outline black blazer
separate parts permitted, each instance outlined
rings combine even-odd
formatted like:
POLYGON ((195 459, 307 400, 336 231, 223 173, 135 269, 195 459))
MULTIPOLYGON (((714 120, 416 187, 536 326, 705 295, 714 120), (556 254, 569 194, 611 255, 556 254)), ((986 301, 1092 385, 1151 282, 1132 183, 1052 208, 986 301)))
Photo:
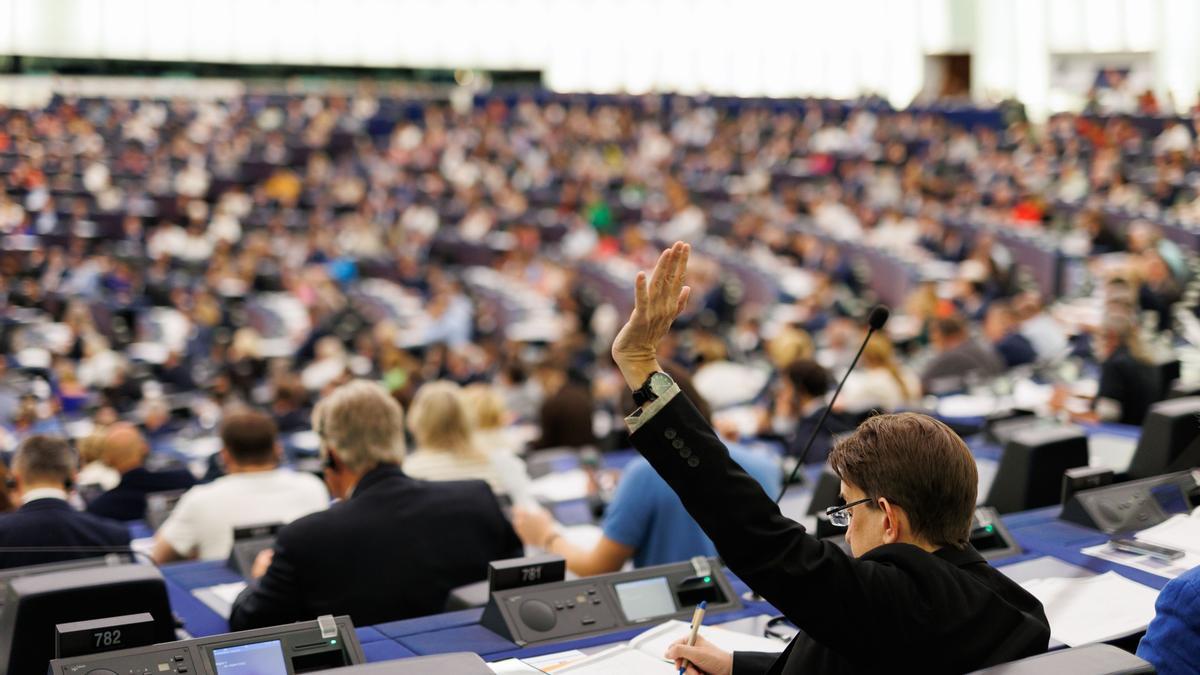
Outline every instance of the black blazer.
POLYGON ((230 619, 232 631, 316 618, 324 614, 349 614, 357 626, 361 626, 442 612, 451 589, 485 579, 489 561, 522 556, 523 548, 488 485, 481 481, 432 482, 410 478, 396 465, 383 465, 363 476, 349 499, 286 525, 276 538, 273 563, 259 583, 250 585, 235 601, 230 619))
POLYGON ((909 544, 881 545, 856 560, 834 545, 807 534, 804 527, 782 515, 771 497, 735 463, 705 420, 683 394, 679 394, 631 436, 634 444, 679 496, 687 510, 709 536, 728 567, 803 630, 781 655, 735 654, 734 674, 898 672, 963 673, 1046 651, 1050 630, 1040 602, 990 566, 975 550, 943 549, 931 554, 909 544))
POLYGON ((31 501, 12 513, 0 515, 0 568, 7 568, 102 556, 104 552, 52 552, 22 553, 3 551, 7 547, 103 547, 124 548, 129 546, 131 536, 123 524, 74 510, 67 502, 53 497, 31 501))
POLYGON ((146 495, 153 493, 187 489, 196 484, 195 478, 187 470, 149 471, 142 466, 125 473, 116 487, 94 499, 88 506, 88 511, 93 514, 107 518, 124 521, 138 520, 145 517, 147 505, 146 495))

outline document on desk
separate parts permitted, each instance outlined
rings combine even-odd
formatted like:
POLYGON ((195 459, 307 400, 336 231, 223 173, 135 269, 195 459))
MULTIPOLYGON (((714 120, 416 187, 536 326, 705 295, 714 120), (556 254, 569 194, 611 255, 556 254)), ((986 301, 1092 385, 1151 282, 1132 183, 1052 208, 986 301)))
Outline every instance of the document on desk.
MULTIPOLYGON (((558 673, 571 673, 575 675, 600 675, 620 672, 624 675, 653 675, 657 673, 671 673, 677 675, 677 669, 663 656, 670 645, 689 636, 690 624, 680 621, 668 621, 638 636, 625 645, 616 646, 556 671, 558 673)), ((700 630, 700 636, 726 651, 782 652, 786 646, 784 642, 763 637, 744 634, 714 626, 703 626, 700 630)))
POLYGON ((1084 578, 1046 578, 1027 581, 1019 584, 1041 601, 1050 624, 1052 638, 1071 647, 1104 641, 1129 635, 1145 629, 1155 614, 1154 604, 1159 591, 1126 579, 1112 571, 1096 576, 1084 578))
POLYGON ((209 587, 192 590, 192 595, 222 617, 228 619, 231 613, 232 605, 240 593, 245 589, 247 584, 242 581, 216 585, 209 587))
POLYGON ((531 481, 530 492, 536 498, 545 502, 552 503, 584 498, 588 495, 588 477, 585 471, 581 469, 573 469, 565 472, 558 472, 545 475, 531 481))
POLYGON ((1107 543, 1083 549, 1084 554, 1117 563, 1166 578, 1173 579, 1195 567, 1200 566, 1200 509, 1190 515, 1182 514, 1174 516, 1160 524, 1137 533, 1134 537, 1141 541, 1183 551, 1184 557, 1168 561, 1144 555, 1112 549, 1107 543))

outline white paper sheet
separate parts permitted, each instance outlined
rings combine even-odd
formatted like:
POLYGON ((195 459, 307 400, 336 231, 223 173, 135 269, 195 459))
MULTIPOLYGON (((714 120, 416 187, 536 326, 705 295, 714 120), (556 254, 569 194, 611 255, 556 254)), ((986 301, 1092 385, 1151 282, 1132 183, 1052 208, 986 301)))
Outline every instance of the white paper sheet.
POLYGON ((1072 647, 1108 640, 1132 634, 1145 629, 1155 614, 1154 605, 1158 591, 1129 580, 1113 572, 1087 578, 1050 578, 1031 580, 1020 585, 1043 602, 1053 638, 1072 647))
POLYGON ((224 618, 228 619, 231 613, 232 604, 247 584, 240 581, 231 583, 215 585, 210 587, 196 589, 192 591, 193 596, 224 618))
POLYGON ((1137 533, 1134 537, 1139 540, 1200 555, 1200 516, 1196 515, 1198 511, 1190 515, 1182 514, 1174 516, 1160 524, 1137 533))
POLYGON ((1116 563, 1169 579, 1174 579, 1196 566, 1200 566, 1200 555, 1186 552, 1184 557, 1173 561, 1167 561, 1146 555, 1117 550, 1106 544, 1081 549, 1082 553, 1104 560, 1116 563))
POLYGON ((542 501, 551 503, 583 498, 588 495, 588 478, 586 472, 581 469, 573 469, 568 471, 549 474, 531 481, 531 492, 534 497, 542 501))
MULTIPOLYGON (((722 649, 728 651, 782 652, 787 645, 783 641, 733 631, 715 626, 702 626, 699 632, 700 636, 722 649)), ((690 635, 690 623, 674 620, 660 625, 642 634, 630 641, 630 646, 652 656, 662 657, 671 644, 690 635)))
POLYGON ((655 658, 643 652, 621 645, 596 654, 582 661, 570 665, 554 672, 576 675, 677 675, 678 671, 672 662, 662 659, 655 658))

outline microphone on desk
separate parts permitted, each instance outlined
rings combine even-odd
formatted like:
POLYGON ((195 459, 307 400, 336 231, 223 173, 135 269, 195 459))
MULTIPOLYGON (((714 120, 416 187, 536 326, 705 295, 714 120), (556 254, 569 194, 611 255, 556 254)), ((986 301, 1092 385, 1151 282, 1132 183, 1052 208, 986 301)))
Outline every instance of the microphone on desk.
POLYGON ((870 311, 867 321, 868 331, 849 367, 837 387, 831 399, 825 408, 816 426, 812 431, 800 456, 787 481, 785 481, 776 502, 780 501, 786 492, 788 487, 796 478, 818 435, 821 431, 849 375, 853 371, 869 340, 875 332, 883 328, 890 315, 890 309, 884 305, 877 305, 870 311))

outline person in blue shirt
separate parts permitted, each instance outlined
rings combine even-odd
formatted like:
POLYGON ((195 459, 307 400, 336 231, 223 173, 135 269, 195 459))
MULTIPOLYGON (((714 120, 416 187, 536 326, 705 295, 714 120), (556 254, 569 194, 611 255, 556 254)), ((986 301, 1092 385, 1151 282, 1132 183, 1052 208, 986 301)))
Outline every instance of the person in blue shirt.
POLYGON ((1137 655, 1152 664, 1160 675, 1179 675, 1200 673, 1200 567, 1196 567, 1168 583, 1162 590, 1156 602, 1156 613, 1137 649, 1137 655))
POLYGON ((1037 354, 1031 341, 1019 331, 1020 326, 1018 317, 1011 304, 1005 301, 995 301, 987 310, 983 326, 983 332, 999 354, 1008 368, 1031 363, 1037 360, 1037 354))
MULTIPOLYGON (((519 504, 513 509, 513 526, 524 543, 564 557, 569 570, 582 577, 619 571, 630 558, 638 568, 687 560, 695 556, 716 557, 716 547, 688 514, 675 494, 644 458, 638 457, 629 463, 624 470, 611 503, 607 507, 602 525, 603 535, 593 548, 580 547, 562 537, 558 525, 546 510, 519 504)), ((778 494, 781 488, 781 469, 777 460, 767 455, 731 445, 729 454, 771 494, 778 494)), ((706 417, 711 417, 710 410, 683 371, 668 366, 664 368, 706 417)))

